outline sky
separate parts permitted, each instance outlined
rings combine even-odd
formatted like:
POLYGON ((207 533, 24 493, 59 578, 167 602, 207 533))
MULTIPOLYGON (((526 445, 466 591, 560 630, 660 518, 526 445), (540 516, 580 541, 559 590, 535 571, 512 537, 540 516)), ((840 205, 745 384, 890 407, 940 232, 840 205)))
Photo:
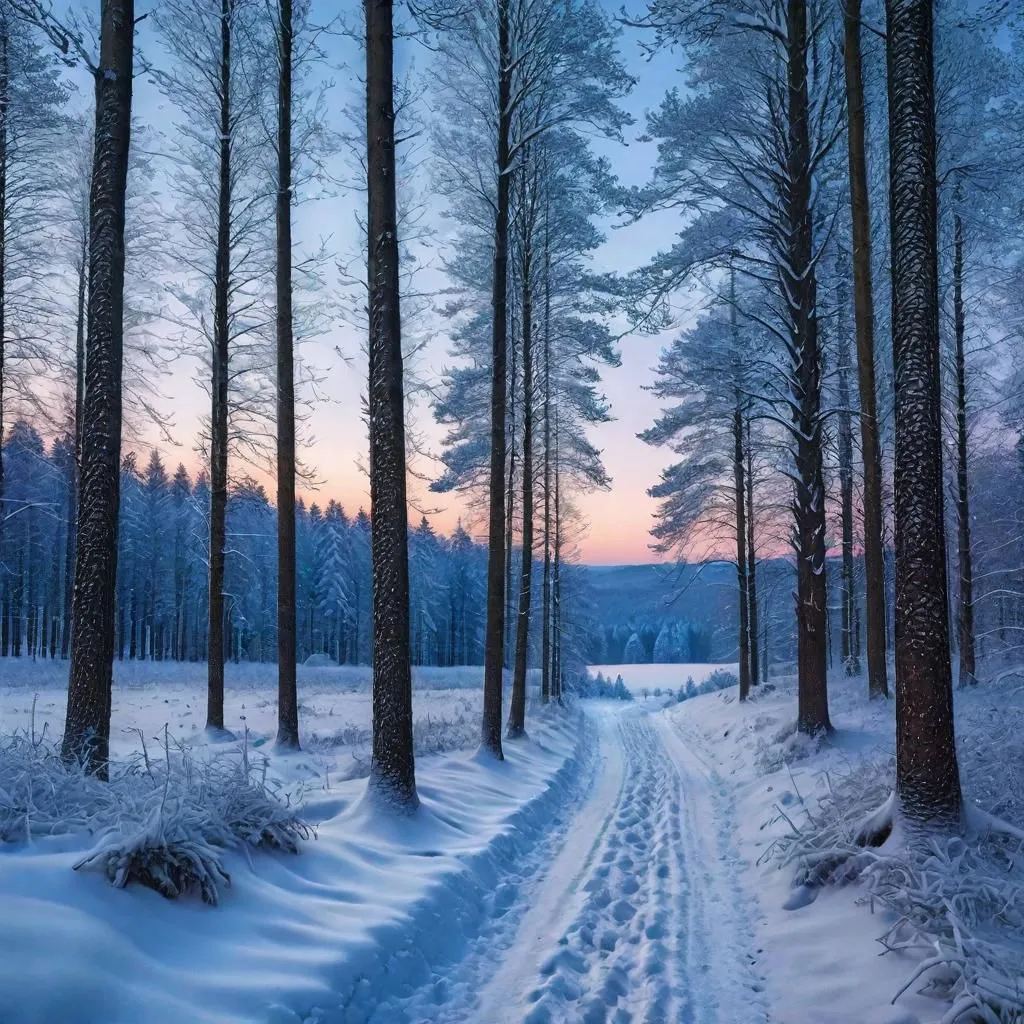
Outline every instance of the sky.
MULTIPOLYGON (((577 503, 587 526, 579 547, 580 560, 592 564, 633 564, 659 560, 649 547, 654 502, 646 493, 670 459, 670 453, 644 444, 636 435, 650 425, 658 409, 643 387, 652 382, 660 348, 671 334, 660 336, 626 335, 620 343, 621 366, 603 371, 603 390, 610 403, 613 421, 592 428, 591 439, 602 452, 613 486, 607 491, 583 495, 577 503)), ((361 331, 338 315, 325 333, 305 343, 302 356, 316 371, 319 382, 303 428, 308 438, 303 457, 318 483, 303 490, 306 501, 338 500, 350 512, 369 505, 369 485, 365 470, 366 440, 361 408, 366 362, 361 331)), ((640 184, 648 179, 656 147, 636 140, 643 127, 645 111, 657 105, 667 87, 680 78, 675 55, 664 53, 647 62, 641 53, 637 31, 626 29, 621 44, 626 65, 639 82, 625 105, 637 122, 627 130, 628 145, 600 142, 599 148, 623 183, 640 184)), ((194 443, 209 400, 199 383, 200 365, 194 356, 182 351, 156 385, 162 395, 159 407, 168 414, 159 427, 175 441, 172 448, 161 442, 166 462, 182 462, 194 472, 201 464, 194 443)), ((300 206, 295 214, 298 246, 312 246, 322 237, 341 260, 356 258, 359 235, 357 217, 364 209, 364 194, 341 186, 335 195, 300 206)), ((657 249, 669 245, 678 227, 663 215, 623 229, 610 229, 594 260, 599 270, 625 272, 644 263, 657 249)), ((423 480, 410 480, 410 497, 417 509, 427 510, 435 528, 448 533, 461 517, 475 535, 485 534, 485 525, 476 521, 458 496, 430 494, 423 480)), ((357 65, 362 59, 351 40, 339 39, 330 43, 335 85, 327 99, 336 112, 347 106, 361 110, 357 65)), ((158 131, 171 133, 174 112, 147 78, 136 83, 135 113, 158 131)), ((439 330, 416 357, 409 375, 429 387, 437 385, 447 362, 448 339, 439 330)), ((443 431, 432 420, 427 393, 420 393, 412 403, 411 426, 428 451, 438 451, 443 431)), ((429 56, 403 41, 398 66, 420 66, 429 56)), ((142 451, 158 438, 157 427, 143 427, 134 446, 142 451)), ((427 477, 437 474, 437 464, 420 456, 414 469, 427 477)), ((430 218, 429 175, 420 183, 430 218)))

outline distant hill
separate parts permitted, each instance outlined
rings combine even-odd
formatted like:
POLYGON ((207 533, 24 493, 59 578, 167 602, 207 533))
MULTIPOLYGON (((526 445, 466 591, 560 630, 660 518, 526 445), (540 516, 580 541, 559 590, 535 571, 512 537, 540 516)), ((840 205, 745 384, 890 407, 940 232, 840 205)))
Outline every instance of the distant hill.
MULTIPOLYGON (((736 660, 737 587, 735 566, 723 561, 699 565, 633 565, 580 567, 590 601, 595 640, 590 656, 591 664, 619 664, 633 661, 724 662, 736 660), (634 633, 640 643, 626 650, 634 633)), ((758 570, 764 586, 759 605, 770 604, 772 617, 791 609, 791 564, 781 558, 759 562, 758 570)))
POLYGON ((585 566, 585 576, 596 606, 597 617, 605 626, 631 618, 661 621, 666 618, 710 621, 723 614, 731 615, 734 598, 728 587, 735 584, 735 568, 727 563, 714 563, 703 566, 649 565, 585 566))

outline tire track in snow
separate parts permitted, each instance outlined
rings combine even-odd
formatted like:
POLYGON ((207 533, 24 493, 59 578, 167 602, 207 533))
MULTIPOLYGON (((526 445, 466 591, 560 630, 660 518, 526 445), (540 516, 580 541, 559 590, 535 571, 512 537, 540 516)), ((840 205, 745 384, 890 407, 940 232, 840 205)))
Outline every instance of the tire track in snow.
POLYGON ((596 867, 584 887, 589 896, 574 920, 569 923, 555 950, 540 966, 540 982, 527 997, 532 1006, 524 1015, 524 1024, 558 1024, 578 1021, 585 1024, 673 1024, 693 1019, 689 971, 693 933, 689 912, 691 896, 680 826, 681 780, 652 729, 648 716, 622 716, 619 737, 625 756, 625 779, 596 867))
MULTIPOLYGON (((484 871, 475 871, 465 887, 474 893, 473 912, 465 922, 465 949, 457 963, 434 962, 430 980, 413 991, 382 993, 371 1013, 350 1018, 354 1024, 453 1024, 465 1021, 492 1024, 492 1020, 477 1015, 479 996, 488 979, 494 976, 507 951, 517 937, 524 917, 535 904, 534 892, 565 843, 570 830, 581 817, 581 805, 589 802, 598 768, 600 744, 592 721, 586 720, 580 739, 581 752, 574 765, 576 773, 559 791, 560 801, 555 804, 542 828, 539 820, 535 822, 537 836, 514 842, 517 856, 489 858, 484 871)), ((545 798, 545 806, 550 805, 549 794, 545 798)))
POLYGON ((694 1016, 680 1018, 688 1024, 702 1024, 706 1020, 729 1024, 763 1024, 769 1019, 764 980, 756 968, 754 930, 740 876, 748 867, 739 855, 732 837, 736 829, 733 803, 729 787, 701 751, 697 737, 682 735, 672 719, 659 715, 655 726, 662 744, 680 777, 682 795, 682 849, 690 871, 690 887, 694 895, 690 916, 691 947, 688 958, 697 999, 694 1016))
POLYGON ((546 839, 496 883, 484 920, 462 959, 398 1005, 392 1000, 372 1020, 413 1024, 759 1024, 767 1018, 749 951, 750 935, 736 873, 740 868, 731 841, 730 803, 722 781, 712 776, 660 715, 648 715, 643 709, 596 705, 587 710, 599 739, 581 783, 591 789, 586 802, 563 808, 546 839))

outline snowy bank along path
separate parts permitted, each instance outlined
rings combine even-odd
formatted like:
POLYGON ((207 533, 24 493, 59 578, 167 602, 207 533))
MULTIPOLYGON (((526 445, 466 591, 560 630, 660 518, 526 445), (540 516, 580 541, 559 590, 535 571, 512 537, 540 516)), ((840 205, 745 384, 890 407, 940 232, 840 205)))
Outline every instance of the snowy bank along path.
POLYGON ((529 739, 508 744, 504 764, 468 752, 423 758, 418 769, 422 808, 413 821, 395 821, 364 806, 360 780, 344 781, 308 798, 304 813, 319 831, 299 854, 224 855, 233 882, 216 909, 192 899, 170 902, 139 886, 116 891, 97 875, 70 870, 96 837, 71 833, 0 847, 0 909, 5 937, 0 965, 0 1020, 7 1024, 246 1024, 455 1024, 570 1024, 760 1024, 768 1018, 741 891, 727 793, 715 774, 681 739, 669 717, 644 704, 584 702, 567 712, 537 710, 529 739))
MULTIPOLYGON (((382 999, 368 1016, 371 1022, 478 1022, 482 1024, 603 1024, 758 1024, 768 1018, 737 878, 740 866, 730 841, 731 826, 725 790, 710 768, 685 746, 666 718, 634 705, 589 703, 576 771, 550 824, 533 848, 507 860, 505 872, 478 878, 489 890, 474 932, 453 963, 435 965, 427 982, 412 992, 382 999)), ((323 1013, 314 1021, 363 1020, 323 1013)), ((386 993, 367 991, 368 1004, 386 993)))

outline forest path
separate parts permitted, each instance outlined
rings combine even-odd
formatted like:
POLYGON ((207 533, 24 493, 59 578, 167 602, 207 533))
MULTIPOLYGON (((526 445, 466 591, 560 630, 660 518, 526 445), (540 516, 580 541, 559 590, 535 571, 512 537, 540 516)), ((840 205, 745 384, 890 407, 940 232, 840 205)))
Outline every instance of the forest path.
POLYGON ((732 847, 730 811, 725 786, 664 718, 635 705, 592 704, 586 712, 595 721, 598 746, 594 778, 584 800, 551 837, 548 855, 532 877, 516 881, 517 898, 528 908, 503 930, 485 923, 478 942, 461 961, 444 972, 443 995, 429 985, 426 1000, 414 997, 404 1005, 403 1021, 498 1024, 758 1024, 765 1019, 736 873, 742 868, 732 847))

